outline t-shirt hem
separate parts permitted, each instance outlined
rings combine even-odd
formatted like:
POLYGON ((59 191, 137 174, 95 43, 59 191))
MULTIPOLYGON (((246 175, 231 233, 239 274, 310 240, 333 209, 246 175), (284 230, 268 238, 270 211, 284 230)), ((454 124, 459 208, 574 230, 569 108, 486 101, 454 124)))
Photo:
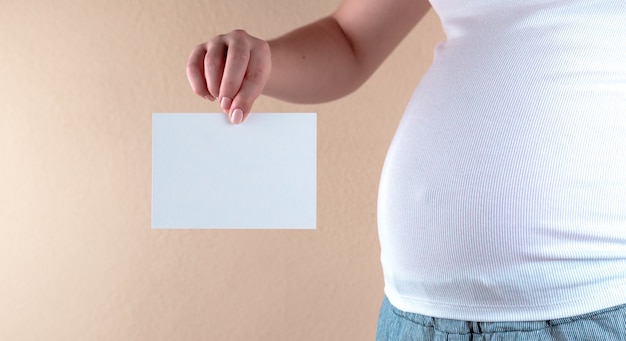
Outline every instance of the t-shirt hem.
POLYGON ((387 286, 385 288, 385 294, 393 306, 405 312, 414 313, 439 318, 478 322, 531 321, 550 320, 575 316, 585 314, 623 304, 626 304, 626 283, 595 295, 572 301, 550 304, 543 304, 535 306, 471 306, 432 302, 415 298, 402 296, 387 286))

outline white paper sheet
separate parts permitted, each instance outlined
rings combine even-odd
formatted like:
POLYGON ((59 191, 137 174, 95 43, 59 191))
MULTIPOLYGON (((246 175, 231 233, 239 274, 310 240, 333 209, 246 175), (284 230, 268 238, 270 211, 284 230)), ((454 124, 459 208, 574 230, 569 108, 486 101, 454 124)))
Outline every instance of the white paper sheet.
POLYGON ((189 228, 316 229, 316 113, 253 113, 240 125, 230 124, 223 113, 202 114, 192 113, 154 113, 153 117, 152 138, 152 228, 189 228))

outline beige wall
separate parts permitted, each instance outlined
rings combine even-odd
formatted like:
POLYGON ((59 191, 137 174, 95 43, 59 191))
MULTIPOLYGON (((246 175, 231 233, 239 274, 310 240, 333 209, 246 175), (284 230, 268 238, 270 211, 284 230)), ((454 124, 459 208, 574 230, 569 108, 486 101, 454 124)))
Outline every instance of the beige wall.
POLYGON ((340 0, 308 1, 191 0, 179 1, 149 0, 134 1, 116 0, 1 0, 0 13, 0 340, 372 340, 383 287, 376 227, 376 199, 379 174, 388 145, 409 96, 431 60, 434 43, 443 38, 436 16, 431 12, 367 85, 348 98, 324 105, 300 106, 262 97, 257 103, 255 111, 318 111, 318 227, 316 231, 151 230, 151 112, 202 112, 219 110, 216 105, 197 98, 188 87, 184 68, 190 48, 214 35, 239 27, 266 39, 331 12, 340 0))

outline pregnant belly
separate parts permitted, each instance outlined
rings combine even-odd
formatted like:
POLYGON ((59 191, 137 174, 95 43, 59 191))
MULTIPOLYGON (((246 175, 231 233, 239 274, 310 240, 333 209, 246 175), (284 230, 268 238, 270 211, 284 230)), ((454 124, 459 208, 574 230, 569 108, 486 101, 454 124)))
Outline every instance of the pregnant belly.
POLYGON ((592 80, 578 79, 560 80, 553 73, 526 75, 523 68, 504 77, 505 67, 485 61, 482 66, 467 69, 449 61, 445 55, 437 59, 416 90, 401 121, 388 152, 380 182, 378 217, 383 266, 387 276, 396 276, 395 283, 413 285, 416 279, 433 282, 440 286, 447 281, 466 280, 477 272, 492 280, 506 281, 506 273, 517 270, 520 264, 541 263, 572 259, 579 261, 624 257, 626 241, 626 156, 626 87, 612 86, 599 74, 592 80), (586 250, 571 254, 570 250, 586 250))

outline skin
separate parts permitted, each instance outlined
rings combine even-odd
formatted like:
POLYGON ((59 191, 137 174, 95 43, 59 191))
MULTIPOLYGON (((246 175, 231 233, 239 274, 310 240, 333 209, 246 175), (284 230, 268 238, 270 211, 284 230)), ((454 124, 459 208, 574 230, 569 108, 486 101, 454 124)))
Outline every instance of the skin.
POLYGON ((402 40, 430 9, 429 0, 345 0, 334 13, 310 24, 296 29, 278 38, 267 41, 252 36, 241 29, 217 36, 195 48, 188 57, 187 74, 191 87, 196 94, 211 101, 218 100, 232 123, 239 124, 246 119, 256 99, 262 94, 290 102, 311 104, 325 102, 340 98, 359 88, 376 70, 402 40))

